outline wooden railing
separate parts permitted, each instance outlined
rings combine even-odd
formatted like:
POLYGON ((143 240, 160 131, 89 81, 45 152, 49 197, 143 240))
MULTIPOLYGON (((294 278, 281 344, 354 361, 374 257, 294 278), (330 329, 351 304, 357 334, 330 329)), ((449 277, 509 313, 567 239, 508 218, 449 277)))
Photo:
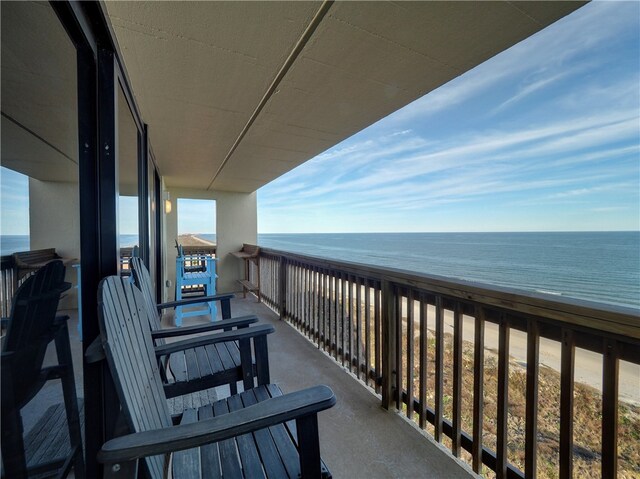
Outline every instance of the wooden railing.
MULTIPOLYGON (((564 478, 572 477, 575 457, 586 454, 600 460, 600 477, 617 477, 619 443, 623 445, 621 466, 638 475, 640 467, 628 449, 639 451, 640 406, 623 418, 632 420, 631 432, 619 431, 620 404, 619 395, 621 361, 640 365, 640 310, 552 297, 426 275, 311 257, 261 248, 261 299, 378 394, 384 408, 394 407, 451 449, 453 455, 467 460, 476 472, 494 471, 497 478, 539 477, 538 464, 557 469, 549 475, 564 478), (586 445, 575 423, 583 429, 582 393, 600 397, 598 423, 593 432, 600 446, 586 445), (576 358, 593 353, 601 366, 599 389, 589 389, 575 382, 576 358), (541 348, 558 353, 557 373, 541 364, 541 348), (539 441, 545 441, 545 450, 553 449, 553 459, 540 453, 539 441), (558 418, 549 427, 549 414, 558 418), (576 414, 576 401, 582 406, 576 414)), ((640 376, 634 375, 624 381, 640 381, 640 376)))
POLYGON ((10 316, 11 308, 11 301, 17 288, 17 271, 12 255, 0 256, 0 313, 3 318, 10 316))

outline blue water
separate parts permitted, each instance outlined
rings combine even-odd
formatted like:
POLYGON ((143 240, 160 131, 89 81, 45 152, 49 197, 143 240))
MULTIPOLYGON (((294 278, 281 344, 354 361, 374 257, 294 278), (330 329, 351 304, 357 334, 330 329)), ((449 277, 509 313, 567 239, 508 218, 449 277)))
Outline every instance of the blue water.
MULTIPOLYGON (((344 261, 388 267, 473 281, 494 285, 594 301, 640 308, 640 232, 560 232, 556 233, 391 233, 309 234, 260 234, 257 241, 261 246, 344 261)), ((29 249, 29 236, 2 236, 0 240, 1 255, 29 249)), ((137 245, 137 235, 120 235, 121 246, 137 245)), ((198 234, 204 239, 215 242, 215 234, 198 234)))
POLYGON ((640 308, 640 232, 560 232, 556 233, 412 233, 328 234, 259 234, 259 244, 264 247, 353 262, 394 268, 543 293, 640 308))

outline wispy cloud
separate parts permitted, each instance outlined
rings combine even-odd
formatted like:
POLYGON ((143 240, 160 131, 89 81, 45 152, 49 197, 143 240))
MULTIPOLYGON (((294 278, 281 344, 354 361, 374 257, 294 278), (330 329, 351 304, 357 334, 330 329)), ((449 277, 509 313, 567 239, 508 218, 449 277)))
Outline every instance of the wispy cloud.
POLYGON ((629 205, 625 211, 628 225, 638 224, 632 213, 640 214, 640 93, 637 88, 640 72, 637 22, 629 19, 639 6, 591 4, 571 16, 370 127, 272 183, 259 191, 260 217, 266 212, 270 222, 286 217, 315 230, 336 227, 352 230, 364 223, 370 231, 406 224, 405 230, 420 228, 420 219, 432 214, 449 215, 448 225, 468 217, 470 210, 501 212, 500 216, 523 218, 520 209, 556 216, 560 204, 571 218, 599 218, 587 213, 600 205, 629 205), (305 218, 305 212, 315 219, 312 225, 305 218))

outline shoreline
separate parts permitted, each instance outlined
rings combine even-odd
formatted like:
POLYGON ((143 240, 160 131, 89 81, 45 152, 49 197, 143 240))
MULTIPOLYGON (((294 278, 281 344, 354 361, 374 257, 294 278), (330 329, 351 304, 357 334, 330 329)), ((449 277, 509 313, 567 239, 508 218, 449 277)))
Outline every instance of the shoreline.
POLYGON ((216 243, 206 240, 202 238, 196 234, 186 234, 178 235, 177 239, 178 243, 184 246, 216 246, 216 243))

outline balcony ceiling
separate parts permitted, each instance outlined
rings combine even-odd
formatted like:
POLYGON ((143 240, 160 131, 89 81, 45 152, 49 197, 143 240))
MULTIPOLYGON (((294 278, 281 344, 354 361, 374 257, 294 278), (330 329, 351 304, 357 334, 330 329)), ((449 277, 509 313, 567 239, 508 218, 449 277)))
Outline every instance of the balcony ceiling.
POLYGON ((380 119, 469 70, 580 7, 578 2, 336 2, 323 14, 321 2, 105 2, 143 120, 148 123, 156 161, 168 186, 248 192, 255 190, 380 119))

